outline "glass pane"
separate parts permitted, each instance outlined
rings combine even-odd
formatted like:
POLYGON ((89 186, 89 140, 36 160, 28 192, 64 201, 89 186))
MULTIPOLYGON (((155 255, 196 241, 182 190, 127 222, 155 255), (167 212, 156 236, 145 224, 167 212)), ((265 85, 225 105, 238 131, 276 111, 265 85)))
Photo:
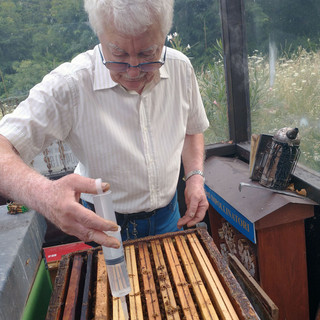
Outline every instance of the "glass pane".
POLYGON ((320 62, 320 2, 313 0, 306 1, 294 0, 287 1, 271 0, 245 0, 247 30, 250 89, 250 94, 252 133, 264 133, 273 134, 279 129, 285 127, 298 127, 301 140, 300 148, 301 152, 299 163, 306 165, 310 169, 320 172, 320 62))
POLYGON ((221 38, 221 24, 219 12, 219 1, 193 0, 176 0, 175 5, 173 30, 169 38, 169 45, 178 49, 186 54, 190 59, 195 69, 203 101, 210 124, 210 126, 205 133, 205 143, 208 144, 229 140, 229 134, 227 116, 227 104, 224 69, 221 38))

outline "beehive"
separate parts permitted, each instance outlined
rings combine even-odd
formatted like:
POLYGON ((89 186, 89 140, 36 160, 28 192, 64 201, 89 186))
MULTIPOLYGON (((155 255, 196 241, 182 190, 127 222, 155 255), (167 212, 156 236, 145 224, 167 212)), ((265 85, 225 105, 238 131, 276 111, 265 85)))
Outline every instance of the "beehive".
MULTIPOLYGON (((126 298, 129 311, 129 318, 138 320, 147 319, 157 320, 162 319, 258 319, 255 311, 218 251, 212 239, 205 229, 198 228, 184 231, 129 241, 124 242, 124 247, 131 287, 131 292, 126 298)), ((112 297, 108 285, 107 272, 101 247, 67 255, 61 260, 46 320, 61 319, 93 319, 98 320, 115 319, 124 319, 121 306, 120 299, 112 297)))

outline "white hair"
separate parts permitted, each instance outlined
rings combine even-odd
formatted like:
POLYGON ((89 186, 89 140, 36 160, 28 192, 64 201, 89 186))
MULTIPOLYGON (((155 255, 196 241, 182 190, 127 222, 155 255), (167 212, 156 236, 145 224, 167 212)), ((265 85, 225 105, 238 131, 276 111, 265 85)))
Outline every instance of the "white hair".
POLYGON ((94 32, 99 36, 110 23, 116 28, 116 30, 127 35, 138 35, 146 31, 153 23, 158 22, 164 37, 168 34, 171 28, 173 16, 173 8, 174 0, 84 0, 84 5, 89 17, 89 21, 94 32))

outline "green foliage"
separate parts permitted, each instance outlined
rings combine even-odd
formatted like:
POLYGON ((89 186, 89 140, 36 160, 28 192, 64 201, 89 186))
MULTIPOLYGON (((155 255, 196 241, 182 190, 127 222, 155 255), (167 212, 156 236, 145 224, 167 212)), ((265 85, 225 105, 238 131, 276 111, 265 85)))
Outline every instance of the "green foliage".
POLYGON ((183 40, 183 47, 190 45, 190 50, 188 55, 192 60, 195 69, 200 69, 204 64, 207 65, 212 62, 212 56, 216 40, 221 38, 221 28, 219 10, 219 1, 207 0, 176 0, 175 5, 173 31, 177 32, 183 40))
POLYGON ((20 62, 16 62, 13 64, 13 68, 15 71, 15 73, 8 75, 6 79, 8 84, 10 84, 10 90, 16 94, 14 95, 22 95, 29 91, 35 84, 41 81, 42 77, 52 70, 56 66, 52 62, 31 60, 23 60, 20 62))
POLYGON ((294 48, 302 45, 307 49, 304 42, 308 39, 313 46, 313 50, 319 49, 320 27, 320 21, 319 17, 320 7, 320 2, 317 0, 296 1, 288 0, 245 0, 245 4, 247 28, 248 46, 248 51, 251 55, 257 49, 264 54, 268 53, 269 40, 276 42, 280 48, 284 49, 288 44, 294 48))
MULTIPOLYGON (((20 69, 15 65, 25 60, 36 60, 39 65, 43 66, 38 78, 32 77, 35 82, 40 81, 42 77, 48 70, 47 66, 54 66, 64 61, 68 61, 77 54, 90 48, 97 43, 97 39, 88 25, 87 19, 82 0, 0 0, 0 68, 6 85, 7 93, 5 93, 4 84, 0 82, 0 98, 9 95, 15 95, 18 89, 13 83, 14 79, 13 75, 20 69)), ((266 56, 269 48, 269 41, 273 40, 279 44, 278 50, 283 50, 289 53, 294 53, 300 45, 307 50, 312 51, 319 49, 320 27, 320 20, 318 16, 320 9, 320 4, 318 0, 295 1, 281 0, 245 0, 246 12, 248 47, 248 51, 252 56, 256 48, 266 56)), ((219 58, 216 49, 216 39, 221 39, 221 25, 219 9, 219 1, 209 0, 176 0, 172 33, 177 32, 180 37, 179 48, 189 48, 187 54, 191 60, 196 70, 200 72, 219 58)), ((33 82, 26 79, 29 84, 33 82)), ((27 83, 23 88, 28 88, 27 83)))
POLYGON ((91 30, 87 22, 87 17, 83 7, 83 1, 73 0, 27 0, 23 1, 9 0, 4 0, 0 2, 0 69, 2 76, 0 79, 0 98, 25 94, 30 90, 30 88, 40 81, 45 74, 61 63, 70 60, 77 54, 87 50, 97 43, 97 38, 91 30))
POLYGON ((21 4, 17 4, 12 1, 1 1, 0 4, 0 68, 4 74, 5 73, 10 72, 12 63, 12 61, 17 60, 21 57, 25 47, 27 47, 28 41, 29 39, 27 34, 23 31, 24 25, 21 15, 21 4))
POLYGON ((221 41, 217 41, 215 47, 215 56, 219 57, 221 58, 214 58, 208 67, 198 72, 197 75, 200 90, 207 116, 209 120, 210 126, 205 133, 205 140, 206 144, 214 143, 229 140, 228 122, 227 113, 227 101, 223 59, 222 52, 222 45, 221 41))
POLYGON ((182 44, 182 41, 180 36, 179 34, 175 32, 176 33, 170 34, 167 37, 167 46, 171 47, 183 53, 187 56, 192 59, 193 58, 189 56, 190 50, 191 49, 190 45, 187 45, 185 48, 182 44))

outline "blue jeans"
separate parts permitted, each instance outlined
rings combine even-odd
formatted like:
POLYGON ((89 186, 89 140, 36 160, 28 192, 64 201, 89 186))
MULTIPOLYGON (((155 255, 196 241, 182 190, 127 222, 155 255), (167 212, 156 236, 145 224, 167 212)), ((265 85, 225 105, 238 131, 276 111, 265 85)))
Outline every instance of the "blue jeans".
MULTIPOLYGON (((130 214, 127 215, 123 214, 116 214, 118 226, 119 224, 122 228, 121 233, 123 242, 124 240, 134 239, 154 235, 177 231, 182 230, 177 228, 177 223, 180 217, 179 206, 177 200, 177 192, 173 198, 167 206, 156 210, 153 215, 147 218, 134 220, 130 218, 130 214), (129 221, 126 219, 129 218, 129 221)), ((82 200, 83 205, 88 208, 94 211, 94 208, 93 204, 86 202, 82 200)))

